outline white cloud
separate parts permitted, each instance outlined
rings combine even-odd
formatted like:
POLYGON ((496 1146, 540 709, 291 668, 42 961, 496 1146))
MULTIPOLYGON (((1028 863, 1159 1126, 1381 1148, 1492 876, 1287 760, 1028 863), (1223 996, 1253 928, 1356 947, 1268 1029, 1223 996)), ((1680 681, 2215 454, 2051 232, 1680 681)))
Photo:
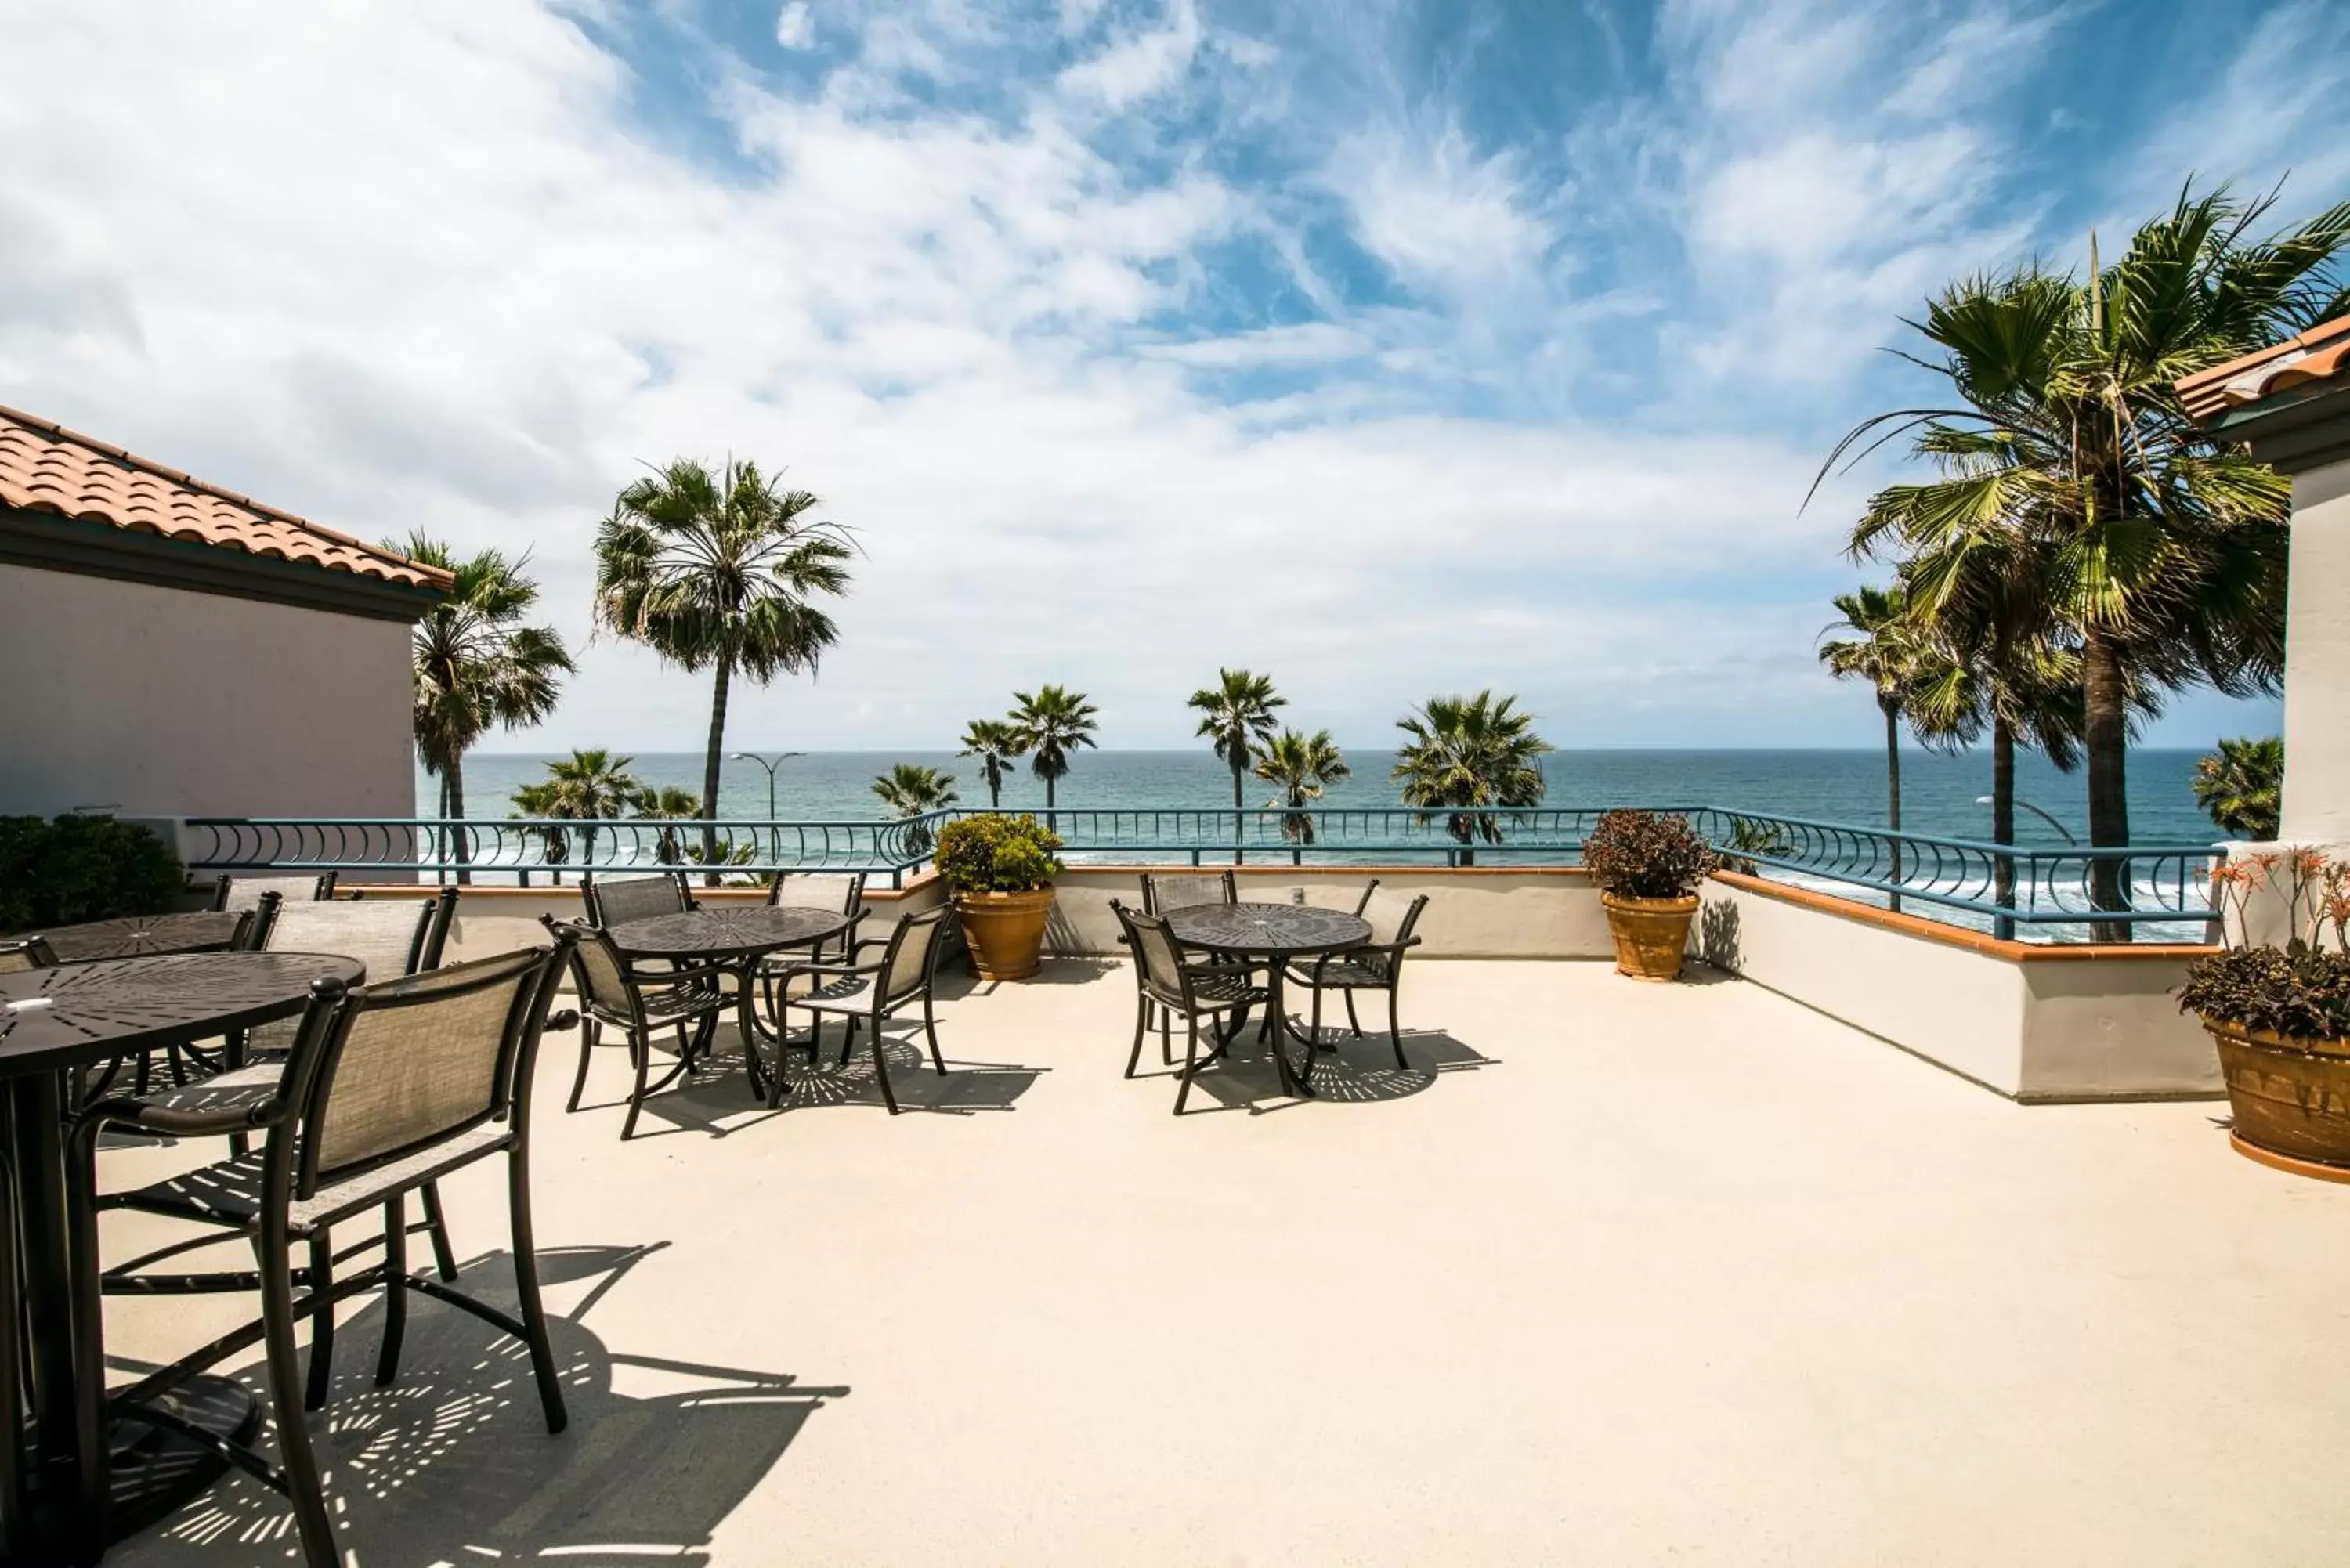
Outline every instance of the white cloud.
POLYGON ((809 0, 790 0, 782 8, 778 16, 775 30, 776 40, 784 47, 795 49, 805 48, 812 42, 814 34, 814 20, 809 0))
POLYGON ((1123 110, 1175 85, 1189 67, 1200 47, 1202 32, 1193 0, 1170 0, 1164 26, 1133 34, 1063 72, 1059 79, 1063 91, 1075 98, 1094 100, 1111 111, 1123 110))
POLYGON ((1552 235, 1533 210, 1526 183, 1510 151, 1480 155, 1457 126, 1448 125, 1430 135, 1414 135, 1390 128, 1360 133, 1342 144, 1326 175, 1349 205, 1358 237, 1368 250, 1415 287, 1460 299, 1495 287, 1517 289, 1536 273, 1552 235))

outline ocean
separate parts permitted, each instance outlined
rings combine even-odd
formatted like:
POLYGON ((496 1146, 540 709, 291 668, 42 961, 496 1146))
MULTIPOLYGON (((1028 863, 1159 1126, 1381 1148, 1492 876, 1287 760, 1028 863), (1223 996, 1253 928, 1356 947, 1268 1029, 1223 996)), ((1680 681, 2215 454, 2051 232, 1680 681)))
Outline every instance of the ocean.
MULTIPOLYGON (((1544 759, 1550 806, 1711 805, 1865 826, 1887 821, 1884 755, 1876 750, 1641 750, 1562 751, 1544 759)), ((963 805, 986 805, 986 789, 972 760, 945 752, 814 752, 782 763, 775 779, 774 815, 787 821, 871 821, 886 815, 870 791, 873 779, 901 761, 929 765, 953 775, 963 805)), ((1195 750, 1081 752, 1058 788, 1058 804, 1070 807, 1211 806, 1230 804, 1230 774, 1204 745, 1195 750)), ((1913 751, 1903 753, 1905 828, 1955 837, 1988 838, 1990 759, 1982 751, 1950 756, 1913 751)), ((2132 750, 2128 763, 2133 841, 2139 844, 2207 844, 2220 836, 2190 794, 2195 750, 2132 750)), ((542 777, 550 754, 475 752, 464 770, 470 816, 512 815, 512 791, 542 777)), ((2085 793, 2081 774, 2061 774, 2035 753, 2017 758, 2018 796, 2085 843, 2085 793)), ((1331 806, 1396 805, 1390 753, 1355 753, 1356 774, 1326 793, 1331 806)), ((769 815, 768 775, 754 763, 728 761, 722 783, 721 818, 758 819, 769 815)), ((700 792, 702 760, 699 753, 638 753, 629 769, 644 784, 700 792)), ((1005 781, 1006 808, 1041 808, 1044 790, 1022 764, 1005 781)), ((2017 838, 2020 844, 2058 846, 2064 841, 2055 828, 2020 805, 2017 838)), ((1243 799, 1251 805, 1271 805, 1272 788, 1251 778, 1243 799)), ((429 780, 419 772, 419 815, 432 815, 436 796, 429 780)))

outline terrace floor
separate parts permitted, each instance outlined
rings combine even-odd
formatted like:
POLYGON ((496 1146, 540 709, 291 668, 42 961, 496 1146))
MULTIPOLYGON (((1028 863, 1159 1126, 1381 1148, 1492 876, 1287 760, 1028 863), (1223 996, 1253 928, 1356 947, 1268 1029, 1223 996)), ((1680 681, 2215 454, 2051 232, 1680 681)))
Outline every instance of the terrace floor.
MULTIPOLYGON (((2209 1103, 2023 1108, 1746 983, 1641 987, 1595 963, 1422 962, 1404 994, 1412 1074, 1382 1067, 1384 1042, 1350 1043, 1325 1102, 1247 1104, 1237 1083, 1271 1096, 1269 1068, 1206 1075, 1180 1122, 1166 1079, 1121 1080, 1134 991, 1118 965, 1060 962, 1040 982, 968 991, 941 1009, 952 1077, 897 1076, 923 1109, 889 1120, 859 1066, 817 1106, 765 1115, 728 1075, 666 1098, 634 1143, 618 1142, 620 1053, 602 1052, 588 1112, 562 1115, 576 1036, 552 1036, 541 1070, 536 1182, 557 1352, 570 1367, 571 1428, 546 1436, 524 1366, 472 1320, 418 1300, 401 1382, 372 1388, 375 1306, 347 1314, 325 1463, 357 1563, 778 1564, 1969 1563, 2311 1564, 2350 1562, 2350 1189, 2297 1181, 2232 1155, 2209 1103)), ((237 1479, 108 1559, 135 1565, 261 1563, 290 1556, 287 1517, 268 1492, 237 1479)), ((110 1351, 131 1361, 192 1345, 227 1302, 109 1302, 110 1351)), ((501 1177, 494 1163, 452 1184, 453 1228, 476 1280, 506 1279, 501 1177)), ((183 1150, 109 1152, 109 1186, 189 1158, 183 1150)), ((161 1234, 120 1214, 107 1221, 113 1253, 161 1234)))

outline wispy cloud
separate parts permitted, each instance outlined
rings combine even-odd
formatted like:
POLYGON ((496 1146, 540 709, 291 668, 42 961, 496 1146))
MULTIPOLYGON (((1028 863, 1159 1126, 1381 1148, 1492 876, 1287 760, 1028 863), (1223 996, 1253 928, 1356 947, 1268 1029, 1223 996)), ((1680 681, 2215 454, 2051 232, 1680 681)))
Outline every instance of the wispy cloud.
MULTIPOLYGON (((1218 662, 1271 667, 1305 719, 1369 742, 1430 690, 1517 689, 1565 742, 1859 740, 1866 718, 1809 670, 1848 489, 1795 513, 1826 434, 1859 411, 1873 345, 1936 283, 2036 243, 2045 178, 2012 167, 2047 119, 2020 56, 2061 46, 2070 13, 2002 5, 1910 10, 1689 2, 1522 36, 1430 3, 797 0, 743 23, 714 9, 442 4, 230 14, 46 2, 11 14, 15 76, 1 109, 0 381, 17 402, 362 535, 427 531, 533 550, 555 614, 583 636, 592 524, 641 462, 733 452, 788 464, 869 551, 821 681, 744 696, 742 722, 808 745, 935 745, 1020 683, 1070 680, 1096 692, 1118 744, 1181 740, 1180 699, 1218 662)), ((2286 119, 2336 125, 2338 18, 2285 6, 2211 71, 2215 119, 2251 170, 2300 145, 2252 111, 2265 84, 2286 119)), ((691 691, 639 650, 598 641, 546 743, 696 744, 691 691)))

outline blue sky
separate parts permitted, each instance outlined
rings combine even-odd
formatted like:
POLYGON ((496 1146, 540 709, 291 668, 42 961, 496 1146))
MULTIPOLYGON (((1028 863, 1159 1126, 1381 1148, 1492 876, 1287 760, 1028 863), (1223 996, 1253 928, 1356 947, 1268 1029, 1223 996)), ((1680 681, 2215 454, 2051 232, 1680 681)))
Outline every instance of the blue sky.
MULTIPOLYGON (((584 640, 592 526, 642 462, 731 452, 788 466, 867 550, 821 676, 738 697, 735 737, 796 747, 934 747, 1039 680, 1091 691, 1113 745, 1184 742, 1182 697, 1228 662, 1271 670, 1302 722, 1383 745, 1394 716, 1432 691, 1518 691, 1557 744, 1869 744, 1873 705, 1814 668, 1828 597, 1857 578, 1837 546, 1874 470, 1798 508, 1820 457, 1857 418, 1918 395, 1918 376, 1883 353, 1926 294, 1955 275, 2037 254, 2068 265, 2095 225, 2116 244, 2194 172, 2263 188, 2290 172, 2281 219, 2350 195, 2350 7, 2311 0, 2263 5, 1401 4, 1380 0, 837 0, 165 8, 57 2, 11 19, 20 72, 0 112, 15 157, 0 171, 0 398, 357 534, 432 533, 534 553, 555 622, 584 640)), ((551 725, 518 744, 691 749, 702 732, 704 684, 604 639, 551 725)), ((2188 694, 2149 738, 2182 745, 2274 724, 2273 712, 2188 694)))

